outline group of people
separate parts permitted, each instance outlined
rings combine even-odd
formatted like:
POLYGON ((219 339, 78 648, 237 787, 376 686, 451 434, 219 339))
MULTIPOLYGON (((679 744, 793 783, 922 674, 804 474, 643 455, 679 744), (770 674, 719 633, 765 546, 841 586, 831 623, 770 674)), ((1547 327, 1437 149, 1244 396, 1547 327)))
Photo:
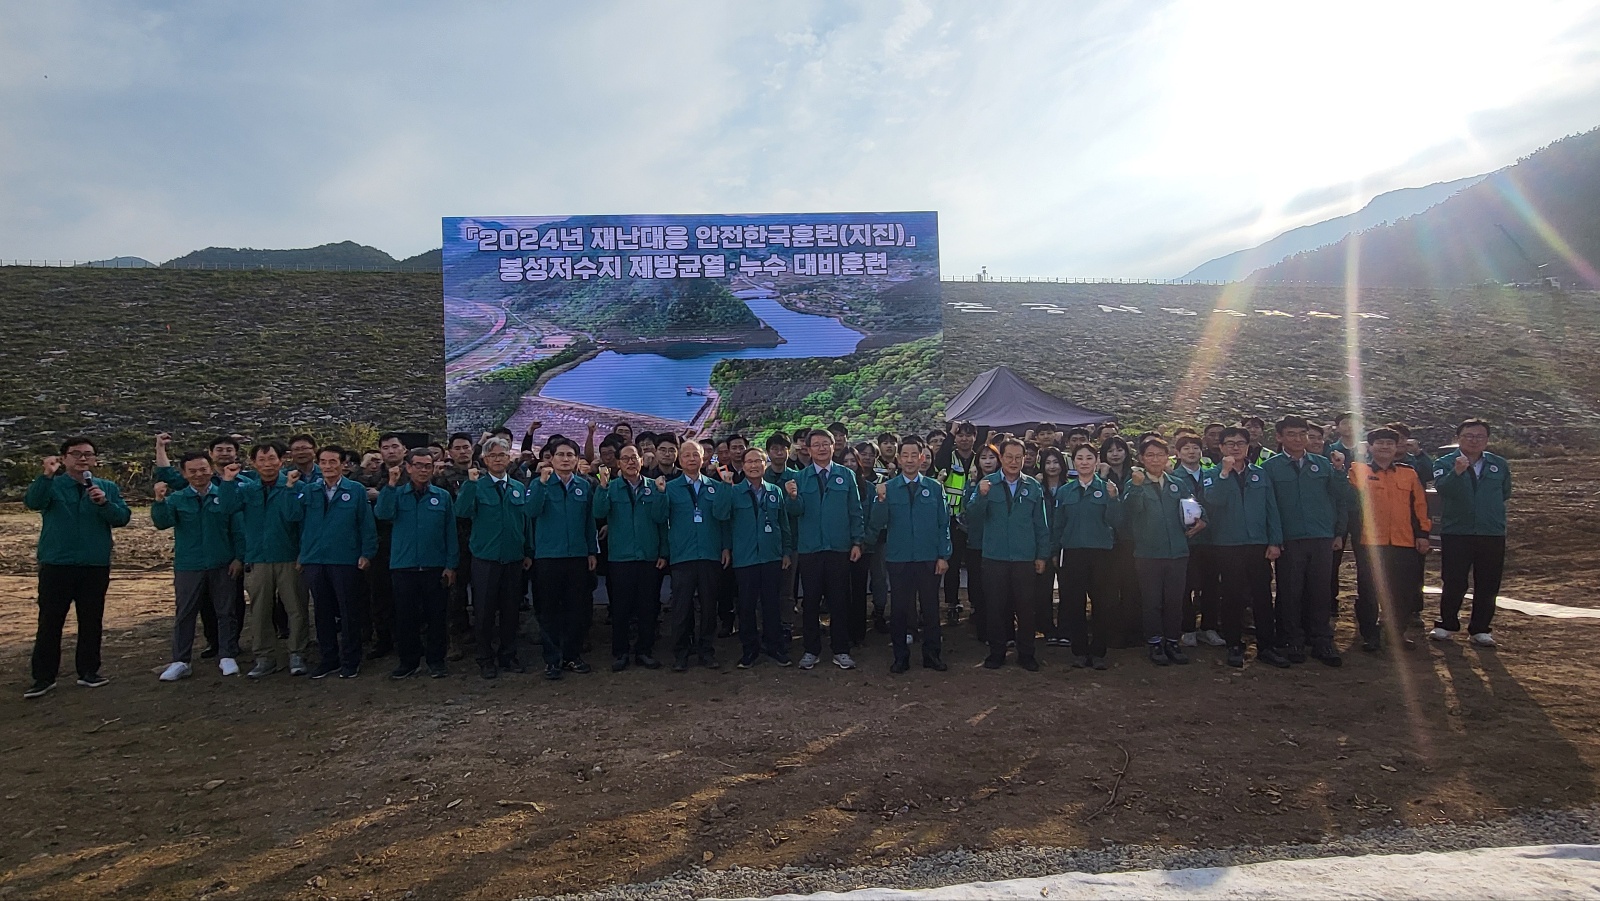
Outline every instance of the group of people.
MULTIPOLYGON (((887 433, 852 443, 843 424, 773 433, 757 448, 740 434, 717 440, 639 433, 620 422, 598 443, 556 435, 537 443, 533 423, 517 448, 510 430, 452 436, 442 445, 396 431, 380 436, 374 459, 305 435, 244 445, 233 435, 170 459, 170 436, 156 437, 153 524, 174 534, 175 617, 166 683, 191 676, 197 618, 223 676, 237 676, 247 627, 256 680, 286 669, 293 676, 357 678, 364 661, 398 653, 391 679, 449 675, 450 632, 486 679, 526 670, 519 651, 522 611, 533 611, 547 679, 584 672, 597 588, 604 584, 613 670, 661 667, 656 648, 663 623, 672 670, 718 666, 715 638, 739 637, 738 667, 791 664, 792 615, 800 616, 802 670, 825 659, 847 671, 871 630, 889 635, 892 673, 906 673, 919 636, 922 667, 944 671, 944 628, 962 624, 962 584, 975 636, 988 646, 982 666, 1039 669, 1037 642, 1070 648, 1072 667, 1107 668, 1109 648, 1141 646, 1154 666, 1189 663, 1188 647, 1225 646, 1228 666, 1244 667, 1251 637, 1257 661, 1281 668, 1310 660, 1341 664, 1333 639, 1340 558, 1353 547, 1357 574, 1355 617, 1364 651, 1411 643, 1421 625, 1423 561, 1438 536, 1444 587, 1431 639, 1451 640, 1471 582, 1470 642, 1487 648, 1504 559, 1509 463, 1488 450, 1490 424, 1470 418, 1456 428, 1457 445, 1433 461, 1398 422, 1357 435, 1355 416, 1342 414, 1327 428, 1292 414, 1276 421, 1271 449, 1260 417, 1125 438, 1116 422, 1064 431, 1044 422, 1018 436, 959 422, 924 435, 887 433), (1426 485, 1438 493, 1437 522, 1429 513, 1426 485)), ((40 512, 39 618, 28 698, 55 689, 64 621, 76 605, 78 685, 104 686, 99 646, 114 531, 132 518, 115 482, 92 475, 98 452, 89 436, 66 439, 25 493, 26 507, 40 512)))

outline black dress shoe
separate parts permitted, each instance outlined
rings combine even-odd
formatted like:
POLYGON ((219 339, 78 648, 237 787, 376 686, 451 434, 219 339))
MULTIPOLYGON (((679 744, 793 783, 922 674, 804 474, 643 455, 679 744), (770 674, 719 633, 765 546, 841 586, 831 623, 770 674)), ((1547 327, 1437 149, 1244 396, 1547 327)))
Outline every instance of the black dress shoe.
POLYGON ((1244 664, 1245 650, 1242 646, 1233 646, 1228 649, 1226 661, 1228 666, 1236 668, 1242 668, 1244 664))
POLYGON ((715 669, 720 669, 720 664, 714 655, 702 655, 699 659, 700 664, 706 668, 715 669))
POLYGON ((630 659, 627 655, 623 655, 614 658, 610 669, 614 672, 622 672, 630 665, 630 659))
POLYGON ((553 681, 560 680, 563 675, 562 667, 556 664, 546 665, 544 676, 548 680, 553 681))
POLYGON ((1380 638, 1375 637, 1371 637, 1362 639, 1362 650, 1368 652, 1378 652, 1381 648, 1380 638))
POLYGON ((580 674, 587 674, 592 672, 592 667, 580 657, 572 660, 564 661, 562 665, 563 669, 580 674))
POLYGON ((961 622, 961 612, 959 608, 951 608, 947 613, 945 621, 945 626, 959 626, 961 622))
POLYGON ((199 656, 203 659, 212 659, 217 657, 219 652, 218 648, 214 646, 211 646, 204 649, 199 656))
POLYGON ((393 652, 393 645, 390 640, 380 638, 376 642, 367 656, 370 659, 379 659, 393 652))
POLYGON ((1162 644, 1150 644, 1148 654, 1151 664, 1164 667, 1171 663, 1162 644))
POLYGON ((1258 661, 1264 662, 1278 668, 1289 668, 1291 664, 1288 658, 1275 649, 1271 648, 1258 648, 1256 657, 1258 661))
POLYGON ((1183 665, 1187 665, 1190 661, 1189 657, 1182 651, 1181 647, 1177 641, 1168 640, 1163 642, 1163 649, 1169 661, 1175 664, 1183 665))
POLYGON ((1313 647, 1312 655, 1326 666, 1338 667, 1342 666, 1342 657, 1330 642, 1323 642, 1313 647))
POLYGON ((1031 657, 1023 658, 1018 661, 1020 667, 1029 672, 1038 672, 1041 668, 1036 658, 1031 657))
POLYGON ((908 672, 909 668, 909 660, 898 658, 891 663, 890 672, 894 674, 900 674, 908 672))
POLYGON ((650 655, 637 655, 633 658, 635 663, 644 668, 652 670, 661 668, 661 663, 650 655))
POLYGON ((688 668, 688 662, 687 658, 676 658, 671 668, 673 672, 687 672, 688 668))
POLYGON ((515 656, 505 657, 500 659, 499 664, 500 669, 510 672, 519 673, 527 673, 526 666, 515 656))
POLYGON ((1291 664, 1301 664, 1306 662, 1307 657, 1302 647, 1298 646, 1291 646, 1286 649, 1283 655, 1291 664))
POLYGON ((981 665, 987 669, 999 669, 1004 665, 1005 657, 996 657, 991 655, 986 657, 981 665))

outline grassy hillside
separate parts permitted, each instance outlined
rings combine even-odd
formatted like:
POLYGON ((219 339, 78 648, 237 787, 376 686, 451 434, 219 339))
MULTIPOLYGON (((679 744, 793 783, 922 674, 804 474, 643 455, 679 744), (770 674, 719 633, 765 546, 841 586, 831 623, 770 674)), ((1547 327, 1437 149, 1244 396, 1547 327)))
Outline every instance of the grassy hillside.
POLYGON ((1351 405, 1351 381, 1347 376, 1347 323, 1357 322, 1361 381, 1368 418, 1400 418, 1423 428, 1426 439, 1441 443, 1452 433, 1449 424, 1470 415, 1486 415, 1523 443, 1591 447, 1600 442, 1600 375, 1595 368, 1594 336, 1600 333, 1600 296, 1590 293, 1558 296, 1496 288, 1443 291, 1388 289, 1363 291, 1359 309, 1388 318, 1318 318, 1308 313, 1344 314, 1343 289, 1276 286, 1082 285, 946 283, 945 301, 987 303, 994 313, 962 313, 946 306, 944 352, 946 388, 951 397, 978 372, 1004 361, 1049 392, 1141 422, 1193 421, 1219 414, 1303 412, 1325 416, 1351 405), (1023 307, 1030 303, 1055 304, 1066 313, 1052 314, 1023 307), (1238 317, 1211 312, 1220 306, 1246 314, 1238 317), (1100 309, 1134 306, 1138 313, 1100 309), (1261 309, 1290 315, 1261 315, 1261 309))
POLYGON ((152 433, 167 429, 185 449, 222 430, 235 429, 250 435, 285 435, 295 427, 326 436, 338 434, 355 422, 438 431, 444 423, 441 286, 438 274, 295 272, 222 272, 0 267, 0 305, 8 319, 6 339, 0 342, 0 457, 9 462, 0 474, 13 490, 42 452, 70 431, 85 430, 104 440, 111 460, 124 467, 148 460, 152 433))

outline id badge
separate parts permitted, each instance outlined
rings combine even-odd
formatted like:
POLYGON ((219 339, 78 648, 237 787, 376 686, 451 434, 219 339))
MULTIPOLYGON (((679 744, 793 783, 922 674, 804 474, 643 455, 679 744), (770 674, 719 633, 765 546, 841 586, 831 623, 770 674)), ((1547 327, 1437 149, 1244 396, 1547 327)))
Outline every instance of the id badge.
POLYGON ((769 534, 773 532, 773 526, 769 523, 765 525, 764 531, 769 534))
POLYGON ((703 523, 703 518, 702 513, 699 509, 695 509, 693 515, 693 521, 695 524, 699 524, 703 523))

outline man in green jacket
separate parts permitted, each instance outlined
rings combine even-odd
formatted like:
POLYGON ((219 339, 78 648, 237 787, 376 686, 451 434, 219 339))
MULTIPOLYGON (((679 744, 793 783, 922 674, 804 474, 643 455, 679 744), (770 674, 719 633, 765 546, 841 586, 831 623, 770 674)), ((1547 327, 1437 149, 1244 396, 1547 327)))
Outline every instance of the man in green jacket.
POLYGON ((1182 604, 1186 588, 1190 540, 1207 526, 1202 514, 1197 516, 1193 493, 1186 482, 1168 472, 1170 448, 1161 437, 1149 437, 1140 444, 1139 458, 1144 468, 1134 468, 1127 488, 1122 492, 1122 504, 1134 544, 1134 560, 1143 608, 1143 625, 1147 639, 1149 659, 1155 665, 1186 664, 1190 661, 1181 648, 1182 604))
POLYGON ((551 463, 540 468, 537 480, 530 484, 528 510, 532 531, 536 599, 547 678, 558 679, 564 670, 586 675, 593 668, 580 656, 593 616, 592 576, 598 560, 597 528, 594 513, 595 485, 576 472, 580 451, 575 441, 561 436, 550 443, 551 463))
POLYGON ((517 655, 518 615, 525 588, 524 573, 532 567, 527 488, 509 476, 511 453, 510 441, 496 436, 485 441, 481 458, 487 472, 471 469, 457 499, 456 516, 471 520, 472 594, 477 659, 483 679, 495 679, 502 668, 517 672, 526 672, 517 655))
POLYGON ((737 618, 742 647, 738 668, 747 669, 757 664, 763 652, 780 667, 791 665, 782 635, 781 587, 793 558, 792 524, 783 491, 775 484, 766 480, 768 457, 761 449, 749 448, 742 453, 742 480, 733 483, 731 472, 726 477, 728 489, 720 491, 716 502, 729 519, 730 562, 737 589, 737 618))
POLYGON ((643 461, 638 447, 627 444, 618 453, 619 478, 601 470, 593 509, 595 520, 606 520, 608 538, 607 591, 612 631, 612 670, 619 673, 634 662, 647 669, 659 669, 660 663, 652 656, 658 632, 662 575, 667 564, 665 553, 667 504, 665 493, 643 475, 643 461))
POLYGON ((1459 615, 1470 577, 1474 599, 1467 630, 1473 645, 1489 648, 1497 646, 1491 631, 1496 600, 1503 576, 1506 544, 1506 503, 1513 489, 1509 461, 1486 450, 1492 432, 1486 420, 1474 418, 1463 421, 1456 429, 1458 449, 1436 460, 1432 473, 1440 504, 1441 567, 1443 582, 1439 619, 1429 635, 1432 640, 1447 641, 1461 626, 1459 615))
POLYGON ((279 441, 256 443, 249 452, 257 477, 249 483, 241 478, 225 487, 237 487, 242 507, 245 549, 245 581, 250 600, 249 607, 251 642, 257 661, 247 675, 254 680, 270 675, 286 663, 291 676, 305 675, 309 641, 309 600, 297 565, 299 550, 299 471, 283 472, 289 450, 279 441), (289 627, 287 658, 274 621, 276 601, 281 599, 289 627))
POLYGON ((671 597, 669 613, 675 672, 685 672, 692 652, 703 666, 718 669, 714 647, 716 603, 723 569, 731 562, 726 520, 727 508, 722 507, 723 519, 717 519, 719 492, 729 489, 724 483, 707 477, 701 469, 705 454, 701 443, 686 439, 679 450, 677 460, 682 474, 669 483, 664 476, 657 478, 657 489, 667 494, 669 558, 671 565, 671 597))
MULTIPOLYGON (((157 530, 174 529, 174 581, 176 600, 171 662, 159 679, 170 683, 192 675, 190 663, 199 605, 209 603, 216 609, 221 644, 219 667, 224 676, 237 675, 239 650, 233 618, 235 581, 243 575, 244 542, 240 500, 235 490, 214 487, 211 460, 206 452, 192 451, 183 455, 178 466, 188 486, 169 497, 170 488, 164 480, 155 482, 151 516, 157 530)), ((241 466, 232 462, 222 473, 224 481, 236 480, 241 466)))
POLYGON ((399 662, 390 679, 403 679, 418 675, 424 655, 432 678, 448 676, 446 661, 446 629, 447 591, 454 583, 459 562, 459 546, 452 500, 447 490, 431 483, 434 467, 432 449, 413 448, 402 459, 408 482, 402 486, 398 470, 390 470, 387 483, 380 491, 374 510, 375 519, 391 523, 389 569, 395 617, 395 633, 399 662))
POLYGON ((1329 666, 1341 666, 1342 660, 1333 643, 1331 590, 1335 552, 1344 546, 1349 488, 1346 476, 1332 465, 1330 458, 1306 452, 1307 421, 1302 417, 1289 414, 1274 424, 1282 452, 1267 459, 1261 466, 1275 492, 1283 530, 1283 551, 1276 563, 1277 601, 1277 639, 1291 663, 1304 663, 1308 645, 1312 656, 1329 666))
POLYGON ((375 521, 362 484, 343 475, 344 449, 332 444, 318 450, 317 463, 322 479, 310 484, 297 481, 296 487, 301 503, 296 513, 301 519, 300 563, 305 586, 315 601, 314 616, 320 660, 309 676, 319 680, 337 672, 341 678, 357 678, 362 657, 361 632, 362 573, 369 567, 377 548, 375 521))
POLYGON ((939 614, 940 581, 948 569, 952 554, 949 513, 942 484, 920 474, 928 451, 922 439, 913 433, 899 439, 896 455, 899 474, 876 486, 869 515, 869 528, 885 533, 882 550, 890 586, 889 626, 894 656, 891 673, 905 673, 910 665, 910 636, 917 622, 922 623, 922 666, 939 672, 949 668, 942 658, 942 631, 939 614))
POLYGON ((1045 514, 1043 488, 1037 480, 1022 474, 1025 450, 1021 441, 1006 438, 999 447, 1001 469, 979 481, 974 506, 966 512, 972 535, 981 537, 989 651, 982 665, 993 670, 1002 666, 1006 658, 1008 625, 1014 620, 1018 664, 1030 672, 1039 668, 1034 649, 1037 576, 1044 572, 1046 559, 1053 549, 1045 514))
MULTIPOLYGON (((211 461, 213 473, 211 479, 213 487, 221 487, 223 470, 227 466, 242 462, 240 458, 241 447, 238 438, 224 434, 211 438, 205 447, 211 461)), ((167 483, 170 492, 181 492, 188 484, 178 467, 172 465, 169 456, 171 435, 163 432, 156 435, 155 439, 153 480, 167 483)), ((216 614, 212 605, 202 604, 199 616, 202 629, 207 645, 200 655, 203 660, 215 657, 223 643, 219 640, 216 614)), ((233 642, 237 645, 248 618, 245 579, 242 575, 236 579, 233 601, 234 629, 233 642)), ((242 469, 239 476, 241 480, 252 480, 255 476, 247 469, 242 469)))
POLYGON ((829 635, 833 662, 842 669, 853 669, 856 665, 849 652, 850 564, 860 559, 864 537, 863 513, 855 474, 833 462, 835 447, 831 431, 817 428, 807 436, 810 464, 784 487, 794 519, 797 557, 803 591, 802 617, 804 652, 799 662, 800 669, 811 669, 820 660, 821 644, 820 616, 825 604, 829 615, 829 635))
POLYGON ((1254 611, 1256 631, 1257 659, 1279 668, 1290 666, 1288 660, 1277 651, 1274 633, 1276 620, 1271 590, 1271 562, 1281 557, 1283 534, 1276 494, 1262 467, 1248 462, 1250 435, 1244 428, 1228 428, 1222 432, 1220 466, 1204 469, 1201 481, 1209 524, 1207 531, 1222 581, 1221 628, 1228 648, 1227 663, 1234 668, 1243 667, 1245 651, 1243 628, 1246 607, 1254 611))
POLYGON ((42 462, 42 474, 31 483, 23 499, 26 508, 40 512, 42 521, 36 555, 38 563, 38 622, 31 663, 32 684, 23 697, 37 698, 55 689, 59 669, 62 632, 69 608, 76 604, 78 629, 75 659, 79 685, 96 688, 110 681, 100 674, 102 625, 112 552, 112 529, 126 526, 132 516, 115 483, 92 475, 97 450, 90 437, 74 436, 61 443, 59 456, 48 456, 42 462))

